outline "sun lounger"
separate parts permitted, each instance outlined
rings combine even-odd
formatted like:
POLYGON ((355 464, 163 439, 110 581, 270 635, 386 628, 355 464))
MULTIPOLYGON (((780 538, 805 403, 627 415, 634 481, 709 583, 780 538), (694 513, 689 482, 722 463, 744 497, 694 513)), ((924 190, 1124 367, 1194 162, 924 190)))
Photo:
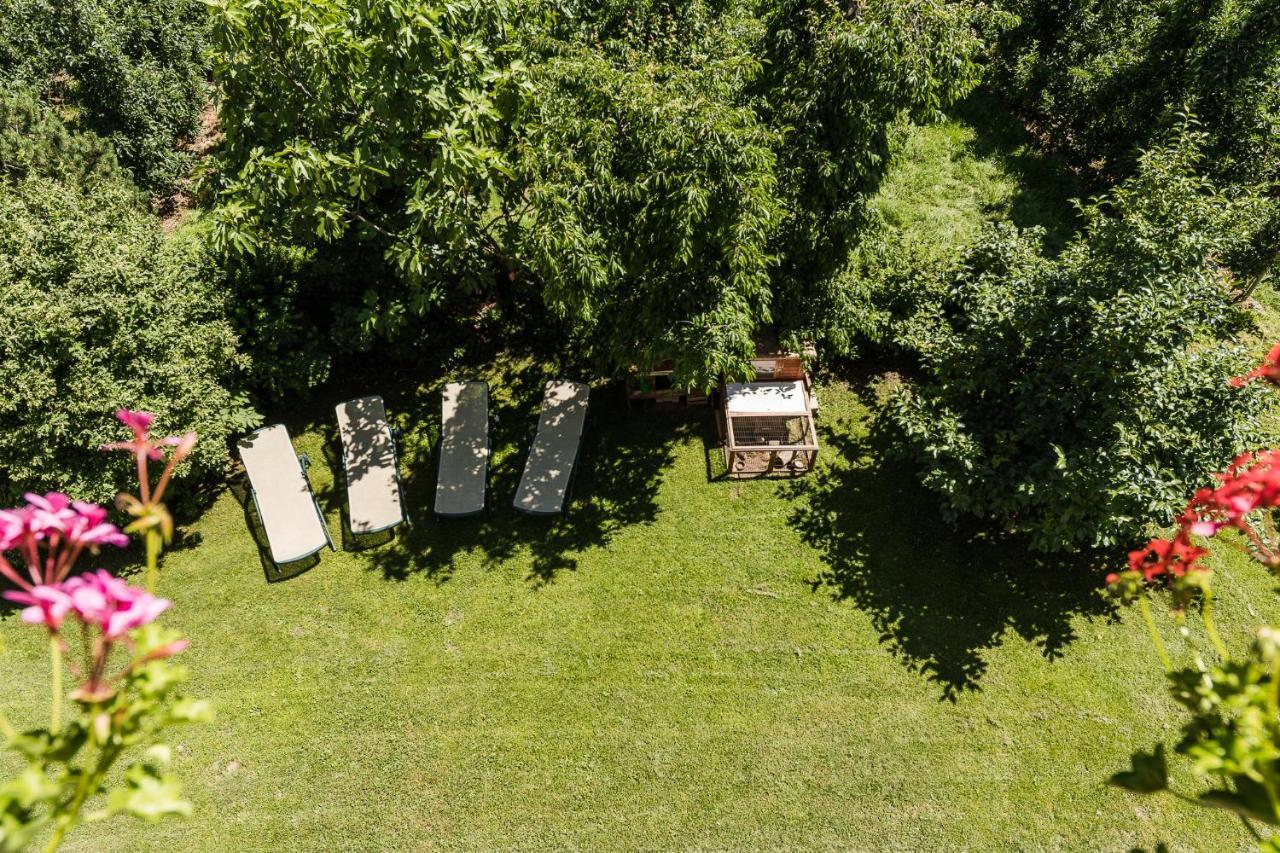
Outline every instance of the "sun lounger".
POLYGON ((317 553, 326 546, 334 547, 326 524, 303 467, 310 463, 305 455, 300 459, 295 452, 285 425, 277 424, 260 429, 238 440, 238 448, 249 479, 253 501, 267 537, 272 559, 278 566, 303 559, 317 553))
POLYGON ((519 511, 534 515, 547 516, 562 513, 566 508, 586 418, 590 389, 586 384, 571 382, 547 382, 541 416, 514 502, 514 507, 519 511))
POLYGON ((408 520, 404 507, 398 468, 397 450, 392 430, 388 423, 382 399, 376 395, 339 403, 336 408, 347 488, 349 525, 353 535, 371 534, 389 529, 408 520))
POLYGON ((482 381, 448 382, 442 394, 441 429, 434 513, 442 517, 463 517, 481 513, 486 505, 489 447, 488 424, 488 385, 482 381))

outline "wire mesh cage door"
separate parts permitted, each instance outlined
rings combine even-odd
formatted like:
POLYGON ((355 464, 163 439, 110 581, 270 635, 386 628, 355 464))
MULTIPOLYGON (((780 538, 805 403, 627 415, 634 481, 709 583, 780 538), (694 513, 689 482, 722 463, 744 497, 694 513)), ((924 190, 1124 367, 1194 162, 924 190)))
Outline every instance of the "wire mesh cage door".
POLYGON ((734 444, 738 446, 746 447, 783 446, 802 445, 807 443, 806 417, 801 416, 770 416, 733 417, 734 444))

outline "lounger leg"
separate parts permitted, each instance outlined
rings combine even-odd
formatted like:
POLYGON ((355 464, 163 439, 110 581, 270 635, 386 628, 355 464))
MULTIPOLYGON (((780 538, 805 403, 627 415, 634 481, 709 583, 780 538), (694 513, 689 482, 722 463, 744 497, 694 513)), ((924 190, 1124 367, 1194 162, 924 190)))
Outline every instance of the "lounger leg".
MULTIPOLYGON (((303 453, 299 458, 308 490, 311 496, 316 513, 326 538, 327 543, 331 550, 336 553, 336 548, 334 544, 324 515, 319 506, 317 497, 310 481, 308 472, 311 462, 309 454, 303 453)), ((344 476, 346 466, 344 460, 344 476)))

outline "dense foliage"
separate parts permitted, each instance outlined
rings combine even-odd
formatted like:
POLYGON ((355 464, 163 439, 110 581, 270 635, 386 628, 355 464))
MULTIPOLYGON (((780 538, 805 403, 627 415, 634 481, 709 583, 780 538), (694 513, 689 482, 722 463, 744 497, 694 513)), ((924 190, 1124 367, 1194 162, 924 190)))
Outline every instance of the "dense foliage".
POLYGON ((783 132, 778 141, 779 187, 787 217, 776 242, 781 265, 775 302, 777 317, 793 339, 822 339, 845 351, 863 309, 840 274, 865 223, 866 203, 883 176, 890 160, 890 133, 900 119, 931 122, 978 83, 981 43, 971 26, 995 27, 1005 19, 979 6, 978 13, 964 5, 921 0, 862 4, 840 4, 810 0, 785 0, 767 5, 762 53, 765 71, 757 84, 761 112, 783 132))
POLYGON ((1120 4, 1103 0, 1015 0, 1007 7, 1021 18, 1018 26, 1004 34, 999 51, 998 86, 1032 124, 1048 147, 1066 157, 1073 165, 1107 182, 1129 175, 1139 151, 1154 143, 1189 111, 1203 120, 1207 169, 1222 187, 1261 185, 1273 199, 1268 212, 1272 222, 1253 244, 1238 246, 1236 256, 1225 259, 1239 277, 1238 292, 1244 296, 1275 266, 1280 247, 1280 14, 1273 0, 1134 0, 1120 4))
POLYGON ((886 125, 905 115, 929 116, 974 85, 978 48, 970 4, 917 0, 880 0, 853 8, 801 3, 783 4, 762 17, 743 2, 544 3, 305 2, 218 0, 214 68, 227 135, 217 221, 222 244, 249 252, 274 241, 303 246, 354 241, 380 250, 394 276, 369 271, 366 285, 344 301, 371 335, 395 335, 458 288, 531 289, 585 351, 611 371, 676 356, 684 378, 707 385, 721 373, 745 374, 755 329, 776 319, 792 337, 824 333, 838 344, 844 306, 826 282, 848 248, 862 202, 885 167, 886 125))
POLYGON ((187 166, 187 158, 174 147, 197 132, 199 112, 208 98, 202 54, 205 46, 206 13, 200 0, 0 0, 0 88, 27 87, 48 103, 59 105, 76 129, 93 131, 112 145, 119 160, 147 191, 166 191, 187 166))
POLYGON ((14 105, 0 99, 0 159, 9 178, 0 177, 0 369, 5 377, 5 394, 0 397, 0 495, 13 499, 20 490, 59 488, 96 500, 111 498, 132 470, 95 449, 114 436, 113 411, 142 403, 160 414, 173 429, 197 429, 206 438, 187 464, 198 473, 222 470, 225 437, 253 423, 253 410, 230 390, 243 363, 226 317, 227 297, 209 272, 207 251, 188 237, 167 239, 131 183, 111 174, 113 161, 100 140, 66 132, 55 118, 30 112, 30 100, 14 105), (93 152, 87 177, 61 167, 62 161, 78 152, 93 152), (13 128, 47 129, 52 136, 14 145, 13 128))
POLYGON ((1241 353, 1215 341, 1239 327, 1242 317, 1231 305, 1227 284, 1212 258, 1231 249, 1257 205, 1223 198, 1201 173, 1203 135, 1184 128, 1175 143, 1143 154, 1136 176, 1083 210, 1087 226, 1055 260, 1041 254, 1039 235, 995 226, 945 277, 944 298, 929 324, 918 324, 915 341, 928 379, 898 394, 889 417, 906 435, 906 447, 925 467, 925 484, 942 495, 947 512, 975 514, 1027 535, 1043 549, 1131 542, 1151 520, 1168 521, 1188 490, 1258 438, 1259 396, 1228 388, 1227 377, 1242 371, 1241 353))
POLYGON ((1253 179, 1260 175, 1280 178, 1280 17, 1272 0, 1133 0, 1122 4, 1099 0, 1014 0, 1009 7, 1020 16, 1020 24, 1004 35, 1004 90, 1038 122, 1057 148, 1079 164, 1123 172, 1141 150, 1177 121, 1178 112, 1189 110, 1201 115, 1208 133, 1206 152, 1217 175, 1253 179))

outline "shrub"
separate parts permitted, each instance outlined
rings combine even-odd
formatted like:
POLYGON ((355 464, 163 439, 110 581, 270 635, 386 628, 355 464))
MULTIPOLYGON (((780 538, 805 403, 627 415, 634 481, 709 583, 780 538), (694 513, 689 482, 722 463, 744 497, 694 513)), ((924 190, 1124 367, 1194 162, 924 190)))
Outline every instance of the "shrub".
POLYGON ((1233 247, 1227 237, 1249 204, 1225 200, 1199 172, 1202 135, 1184 127, 1175 143, 1143 154, 1136 177, 1084 209, 1085 228, 1055 260, 1043 256, 1038 234, 996 226, 947 275, 945 294, 931 325, 918 324, 914 343, 924 366, 924 380, 897 393, 888 418, 906 435, 906 449, 924 464, 924 483, 941 495, 946 512, 973 514, 1026 534, 1042 549, 1129 542, 1148 524, 1167 522, 1187 490, 1258 439, 1259 396, 1230 389, 1226 379, 1243 368, 1241 351, 1218 342, 1244 323, 1212 258, 1233 247))
POLYGON ((188 166, 188 158, 175 148, 178 142, 197 133, 199 112, 207 100, 203 54, 206 42, 207 14, 200 0, 77 0, 55 3, 44 0, 5 0, 0 18, 0 84, 27 85, 49 103, 59 104, 75 130, 90 130, 108 141, 142 188, 154 193, 165 192, 188 166))
POLYGON ((5 393, 0 396, 0 498, 13 499, 22 489, 62 489, 92 501, 111 498, 128 480, 132 466, 95 450, 115 437, 114 410, 142 405, 156 412, 167 430, 198 430, 203 440, 183 469, 198 475, 222 470, 228 434, 250 426, 255 416, 244 400, 227 389, 244 363, 226 319, 223 293, 211 284, 205 251, 190 238, 165 238, 153 218, 141 207, 131 185, 114 179, 82 185, 33 175, 0 183, 0 369, 5 377, 5 393))
POLYGON ((304 395, 329 378, 334 344, 330 331, 333 319, 329 312, 333 296, 322 287, 324 275, 339 272, 317 263, 312 253, 298 247, 271 244, 260 248, 253 256, 217 254, 216 265, 224 277, 222 287, 235 297, 228 307, 228 317, 250 366, 246 380, 255 393, 276 402, 304 395))
POLYGON ((109 143, 93 133, 71 131, 61 119, 43 104, 31 89, 16 85, 0 90, 0 174, 11 178, 34 175, 76 182, 100 179, 125 178, 109 143))

